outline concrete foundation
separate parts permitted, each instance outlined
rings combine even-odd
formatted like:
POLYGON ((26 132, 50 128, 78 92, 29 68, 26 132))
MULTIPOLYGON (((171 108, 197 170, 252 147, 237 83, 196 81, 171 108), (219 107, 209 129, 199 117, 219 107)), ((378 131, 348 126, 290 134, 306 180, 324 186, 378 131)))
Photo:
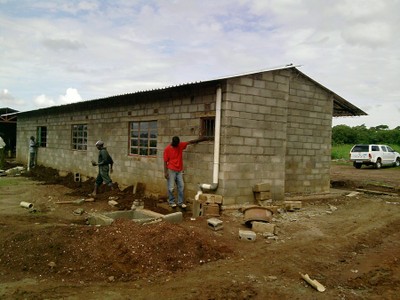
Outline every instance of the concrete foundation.
POLYGON ((141 209, 135 209, 137 210, 121 211, 110 212, 100 213, 91 213, 87 219, 86 223, 89 225, 108 225, 112 224, 114 220, 119 219, 129 219, 135 222, 141 223, 141 224, 153 222, 159 220, 165 221, 171 223, 179 223, 183 221, 183 216, 181 212, 177 212, 165 215, 160 214, 149 210, 141 209))

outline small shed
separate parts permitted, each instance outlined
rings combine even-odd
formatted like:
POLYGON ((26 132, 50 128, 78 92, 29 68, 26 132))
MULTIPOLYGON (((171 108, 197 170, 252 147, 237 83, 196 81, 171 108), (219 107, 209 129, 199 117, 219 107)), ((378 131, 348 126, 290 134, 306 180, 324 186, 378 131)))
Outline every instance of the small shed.
POLYGON ((5 108, 0 108, 0 135, 3 139, 6 144, 6 148, 5 150, 8 156, 15 155, 16 147, 16 135, 17 119, 17 115, 18 111, 7 107, 3 107, 5 108))

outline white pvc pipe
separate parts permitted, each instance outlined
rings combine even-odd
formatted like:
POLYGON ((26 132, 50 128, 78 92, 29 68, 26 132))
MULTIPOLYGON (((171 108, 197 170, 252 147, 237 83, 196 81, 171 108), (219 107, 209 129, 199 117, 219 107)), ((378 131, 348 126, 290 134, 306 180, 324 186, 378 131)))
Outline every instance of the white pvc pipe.
POLYGON ((198 185, 202 189, 211 190, 215 190, 218 188, 219 174, 219 168, 220 146, 221 124, 221 115, 222 93, 222 88, 218 86, 216 93, 216 111, 215 122, 214 145, 214 149, 213 172, 213 179, 212 184, 208 184, 204 183, 198 185))
POLYGON ((31 203, 22 201, 21 203, 20 201, 20 206, 26 208, 32 208, 33 206, 33 204, 31 203))

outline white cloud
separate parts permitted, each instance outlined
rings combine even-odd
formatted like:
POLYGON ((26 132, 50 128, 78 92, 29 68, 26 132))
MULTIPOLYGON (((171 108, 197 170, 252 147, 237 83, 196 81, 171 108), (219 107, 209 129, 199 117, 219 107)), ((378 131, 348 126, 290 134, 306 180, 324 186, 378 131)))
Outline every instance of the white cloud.
POLYGON ((364 45, 372 47, 381 47, 391 42, 392 34, 391 29, 389 25, 383 22, 374 22, 370 23, 361 23, 350 26, 345 30, 343 30, 342 35, 345 40, 346 41, 351 44, 358 45, 364 45))
POLYGON ((76 89, 72 88, 68 88, 65 95, 60 95, 59 100, 59 104, 65 104, 78 102, 82 101, 82 97, 81 97, 76 89))
POLYGON ((58 51, 59 50, 77 50, 81 48, 84 48, 85 46, 84 44, 78 41, 71 40, 65 39, 57 39, 53 38, 51 39, 45 39, 43 40, 43 44, 47 47, 52 50, 58 51))
MULTIPOLYGON (((45 106, 94 99, 176 84, 204 80, 292 63, 303 65, 302 71, 314 79, 361 108, 372 107, 379 102, 386 108, 400 99, 397 78, 400 67, 400 39, 396 36, 400 28, 400 0, 377 1, 373 0, 208 0, 198 1, 180 0, 170 1, 160 0, 134 1, 116 0, 111 2, 96 0, 74 1, 61 0, 57 1, 30 0, 0 1, 0 67, 0 89, 13 90, 13 101, 7 106, 21 110, 29 110, 45 106), (65 95, 59 96, 61 91, 66 91, 65 95)), ((380 122, 398 122, 394 115, 376 120, 372 115, 365 119, 380 122)), ((3 92, 0 96, 1 105, 8 99, 3 92)))
POLYGON ((40 108, 46 107, 49 106, 53 106, 55 105, 55 101, 51 98, 47 97, 47 96, 43 94, 38 96, 34 99, 35 106, 36 105, 40 108))
POLYGON ((365 106, 360 106, 369 116, 355 117, 349 117, 333 118, 333 126, 343 124, 350 126, 355 126, 359 125, 364 124, 368 127, 375 127, 381 125, 387 125, 391 129, 393 129, 400 125, 400 122, 398 117, 400 114, 400 103, 396 102, 389 102, 382 105, 378 103, 375 105, 365 106))
POLYGON ((78 92, 78 90, 73 88, 68 88, 65 95, 61 95, 58 97, 58 101, 56 101, 51 97, 47 96, 43 94, 38 96, 34 99, 34 102, 37 106, 41 108, 50 106, 61 105, 72 103, 74 103, 82 101, 82 98, 78 92))
POLYGON ((7 89, 3 89, 0 93, 0 108, 4 108, 6 107, 13 108, 13 110, 15 106, 23 105, 23 101, 20 100, 15 98, 7 89))

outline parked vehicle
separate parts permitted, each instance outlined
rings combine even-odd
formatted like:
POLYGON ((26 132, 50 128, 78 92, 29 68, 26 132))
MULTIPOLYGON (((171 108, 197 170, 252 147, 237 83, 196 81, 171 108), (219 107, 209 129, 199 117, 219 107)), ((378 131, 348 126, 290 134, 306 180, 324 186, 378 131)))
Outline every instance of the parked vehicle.
POLYGON ((368 144, 358 144, 354 145, 350 151, 350 161, 352 161, 355 168, 360 169, 364 165, 368 166, 372 165, 378 169, 384 166, 400 166, 400 154, 392 149, 391 147, 386 145, 368 144))

